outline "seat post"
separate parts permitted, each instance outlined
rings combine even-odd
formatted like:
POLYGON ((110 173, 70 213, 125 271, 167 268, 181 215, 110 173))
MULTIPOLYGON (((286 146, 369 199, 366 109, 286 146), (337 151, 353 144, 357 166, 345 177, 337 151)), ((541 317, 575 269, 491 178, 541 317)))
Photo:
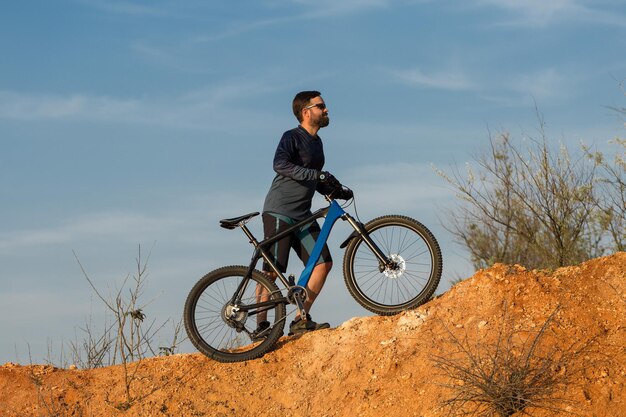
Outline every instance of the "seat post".
POLYGON ((240 225, 241 228, 246 235, 249 239, 250 243, 256 248, 258 246, 258 242, 251 232, 243 222, 240 225))

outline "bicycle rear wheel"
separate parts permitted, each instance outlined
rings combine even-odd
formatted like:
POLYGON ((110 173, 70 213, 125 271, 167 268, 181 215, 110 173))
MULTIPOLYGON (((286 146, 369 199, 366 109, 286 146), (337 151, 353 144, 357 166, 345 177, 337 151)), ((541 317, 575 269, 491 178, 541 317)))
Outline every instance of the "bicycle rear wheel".
POLYGON ((364 225, 370 237, 386 256, 394 262, 394 266, 380 271, 378 259, 362 239, 356 238, 351 241, 344 256, 344 279, 351 295, 366 309, 380 315, 392 315, 408 309, 414 308, 428 301, 438 286, 442 270, 442 258, 439 246, 434 236, 425 226, 413 219, 403 216, 391 215, 377 218, 364 225))
POLYGON ((243 266, 229 266, 212 271, 199 280, 190 292, 185 303, 184 314, 185 327, 190 340, 197 349, 207 356, 221 362, 231 362, 244 361, 260 357, 269 351, 277 340, 282 336, 285 319, 285 304, 279 302, 263 307, 254 307, 247 311, 246 306, 252 306, 260 301, 273 301, 281 299, 282 295, 276 284, 259 271, 254 270, 251 277, 244 290, 240 302, 233 306, 231 300, 246 274, 247 268, 243 266), (257 318, 267 320, 271 325, 260 334, 256 334, 257 318), (258 294, 263 294, 260 299, 258 294))

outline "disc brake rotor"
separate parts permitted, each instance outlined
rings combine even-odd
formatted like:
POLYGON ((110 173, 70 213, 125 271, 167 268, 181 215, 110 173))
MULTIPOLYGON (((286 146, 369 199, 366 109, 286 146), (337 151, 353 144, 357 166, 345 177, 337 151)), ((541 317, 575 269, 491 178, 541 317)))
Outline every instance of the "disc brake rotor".
POLYGON ((393 267, 388 267, 382 272, 386 277, 392 279, 396 279, 402 276, 406 269, 406 263, 404 259, 400 255, 396 254, 391 254, 390 258, 394 265, 393 267))

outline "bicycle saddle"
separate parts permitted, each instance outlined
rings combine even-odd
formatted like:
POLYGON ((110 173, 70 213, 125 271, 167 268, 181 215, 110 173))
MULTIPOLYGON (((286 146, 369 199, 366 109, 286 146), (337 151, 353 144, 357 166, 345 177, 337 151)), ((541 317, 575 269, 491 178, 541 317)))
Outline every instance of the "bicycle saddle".
POLYGON ((231 230, 237 228, 238 224, 244 221, 247 221, 252 218, 260 214, 259 212, 255 212, 244 215, 235 218, 225 219, 220 220, 220 226, 227 229, 231 230))

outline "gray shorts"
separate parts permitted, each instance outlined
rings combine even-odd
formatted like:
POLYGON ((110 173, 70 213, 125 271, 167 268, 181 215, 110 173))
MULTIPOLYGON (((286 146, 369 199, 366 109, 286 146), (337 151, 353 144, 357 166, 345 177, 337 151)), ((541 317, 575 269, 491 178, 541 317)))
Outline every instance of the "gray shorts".
MULTIPOLYGON (((273 259, 273 261, 281 272, 286 272, 289 256, 290 248, 294 250, 305 266, 309 260, 310 256, 320 232, 320 228, 316 220, 303 226, 290 235, 272 244, 269 248, 270 255, 273 259)), ((262 214, 264 229, 264 234, 266 239, 297 223, 297 221, 289 217, 273 213, 266 212, 262 214)), ((322 263, 333 262, 327 245, 325 244, 316 265, 322 263)), ((268 272, 272 270, 268 264, 264 261, 263 270, 268 272)))

